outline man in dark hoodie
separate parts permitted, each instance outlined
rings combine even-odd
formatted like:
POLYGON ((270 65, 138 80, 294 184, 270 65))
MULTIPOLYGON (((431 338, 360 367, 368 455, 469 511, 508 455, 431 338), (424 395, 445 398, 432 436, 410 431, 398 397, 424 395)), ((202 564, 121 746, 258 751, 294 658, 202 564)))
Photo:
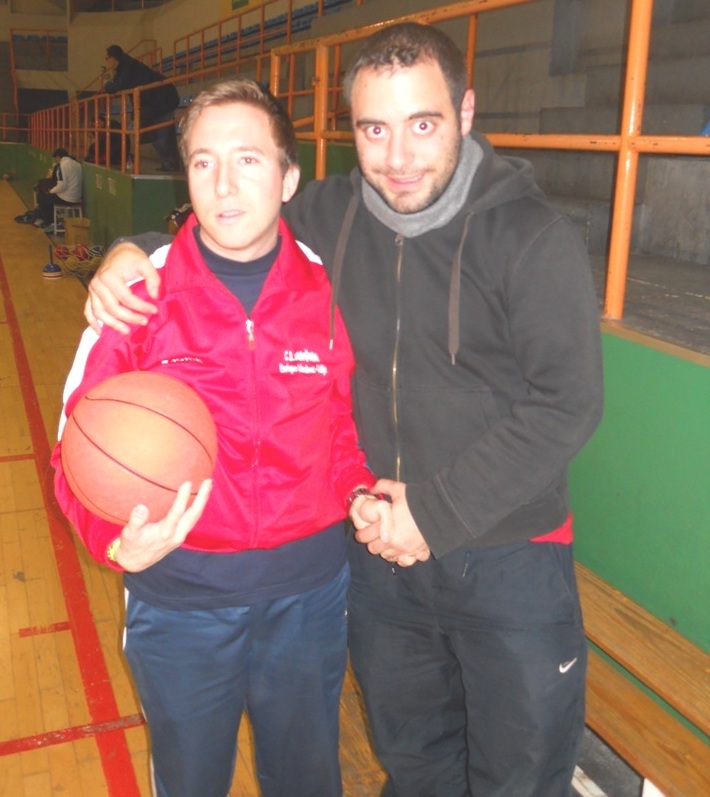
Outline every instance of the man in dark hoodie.
POLYGON ((105 91, 110 94, 143 86, 158 84, 141 92, 141 103, 140 122, 141 128, 161 123, 173 122, 155 130, 142 135, 141 139, 143 143, 152 143, 161 161, 159 171, 176 171, 180 169, 174 120, 174 112, 179 104, 179 95, 174 85, 165 82, 165 76, 153 70, 149 66, 125 53, 119 45, 110 45, 106 51, 106 59, 109 69, 113 70, 113 77, 104 84, 105 91))
MULTIPOLYGON (((602 375, 597 306, 586 251, 571 222, 543 197, 525 160, 500 157, 472 127, 475 106, 462 55, 445 35, 431 27, 405 23, 388 27, 369 39, 345 78, 359 164, 352 174, 310 183, 284 210, 296 236, 320 254, 331 273, 334 293, 351 335, 357 366, 353 385, 356 423, 372 469, 389 477, 375 485, 392 496, 395 530, 384 539, 376 526, 358 531, 350 543, 349 645, 353 667, 364 694, 375 749, 389 776, 382 797, 567 797, 583 729, 586 650, 573 563, 567 467, 597 426, 602 412, 602 375)), ((154 291, 160 280, 134 244, 120 245, 92 284, 87 319, 123 330, 152 310, 127 290, 125 281, 142 275, 154 291)), ((159 241, 143 239, 141 246, 151 251, 159 241)))

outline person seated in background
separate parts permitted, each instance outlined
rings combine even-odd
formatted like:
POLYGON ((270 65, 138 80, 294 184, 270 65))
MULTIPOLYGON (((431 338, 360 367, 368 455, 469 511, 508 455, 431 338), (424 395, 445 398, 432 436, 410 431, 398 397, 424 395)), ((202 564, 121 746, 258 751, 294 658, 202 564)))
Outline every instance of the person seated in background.
POLYGON ((52 168, 47 171, 47 177, 39 178, 37 182, 32 188, 35 199, 35 204, 36 206, 38 194, 47 193, 57 184, 58 180, 59 163, 55 162, 52 168))
POLYGON ((45 193, 39 193, 37 197, 37 206, 35 210, 36 219, 34 225, 44 228, 44 232, 54 232, 53 226, 54 208, 57 205, 71 206, 80 203, 82 199, 82 169, 81 164, 71 157, 65 148, 59 147, 52 152, 58 167, 56 173, 57 183, 45 193))
POLYGON ((18 223, 27 224, 34 224, 38 219, 37 203, 38 203, 38 195, 47 193, 56 186, 58 179, 58 173, 61 165, 56 161, 52 168, 48 169, 46 176, 38 179, 36 183, 32 187, 34 202, 33 207, 23 214, 16 216, 14 220, 18 223))

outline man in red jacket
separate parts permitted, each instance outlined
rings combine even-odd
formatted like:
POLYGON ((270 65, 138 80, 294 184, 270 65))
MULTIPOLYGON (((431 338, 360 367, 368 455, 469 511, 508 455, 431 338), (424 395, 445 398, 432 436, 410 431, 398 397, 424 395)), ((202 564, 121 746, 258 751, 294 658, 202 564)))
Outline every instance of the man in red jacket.
MULTIPOLYGON (((61 468, 61 440, 54 453, 56 496, 94 559, 123 572, 127 595, 125 650, 149 725, 157 797, 225 797, 232 780, 240 715, 247 709, 254 728, 258 777, 264 797, 337 797, 342 793, 338 760, 338 705, 346 659, 345 595, 349 577, 342 520, 349 513, 358 526, 390 520, 390 505, 368 493, 376 481, 359 447, 351 413, 350 378, 355 363, 340 313, 330 314, 331 286, 320 261, 298 244, 280 217, 281 205, 295 193, 299 178, 293 125, 274 98, 249 80, 222 83, 201 94, 189 107, 181 143, 194 215, 183 224, 174 242, 154 255, 164 274, 158 312, 148 325, 123 336, 105 327, 100 336, 87 329, 68 380, 65 418, 85 391, 114 373, 144 369, 175 376, 195 388, 209 406, 218 428, 219 453, 213 480, 203 484, 192 507, 185 509, 189 484, 182 487, 171 511, 162 519, 149 518, 145 507, 137 506, 124 529, 93 516, 73 497, 61 468)), ((134 289, 145 298, 144 285, 134 289)))

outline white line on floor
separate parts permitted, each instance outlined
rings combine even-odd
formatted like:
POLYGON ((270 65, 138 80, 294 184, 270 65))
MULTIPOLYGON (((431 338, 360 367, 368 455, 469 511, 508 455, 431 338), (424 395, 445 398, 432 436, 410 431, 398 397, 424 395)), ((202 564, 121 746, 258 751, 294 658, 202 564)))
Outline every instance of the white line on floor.
POLYGON ((608 797, 605 792, 600 789, 595 782, 590 779, 579 767, 575 767, 575 771, 572 784, 575 790, 582 797, 608 797))

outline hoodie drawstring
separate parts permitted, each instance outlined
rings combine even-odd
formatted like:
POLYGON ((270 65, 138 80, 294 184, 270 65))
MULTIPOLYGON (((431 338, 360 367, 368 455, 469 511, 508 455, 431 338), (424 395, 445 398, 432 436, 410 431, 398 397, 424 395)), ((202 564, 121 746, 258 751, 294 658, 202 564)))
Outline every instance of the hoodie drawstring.
POLYGON ((333 349, 335 330, 335 313, 340 285, 345 251, 350 235, 355 215, 359 201, 358 192, 354 191, 345 213, 337 243, 332 266, 330 318, 330 349, 333 349))
MULTIPOLYGON (((469 213, 466 217, 460 241, 456 251, 452 265, 449 296, 448 341, 448 349, 452 364, 456 363, 456 358, 460 345, 460 303, 462 260, 463 251, 473 213, 469 213)), ((335 334, 335 313, 341 280, 345 251, 350 235, 359 200, 359 192, 355 190, 350 200, 344 216, 333 259, 331 284, 330 325, 330 347, 332 350, 335 334)))
POLYGON ((460 242, 455 254, 452 266, 449 297, 449 310, 448 347, 451 363, 455 365, 456 357, 460 344, 460 302, 462 259, 462 254, 470 223, 473 213, 466 216, 460 242))

